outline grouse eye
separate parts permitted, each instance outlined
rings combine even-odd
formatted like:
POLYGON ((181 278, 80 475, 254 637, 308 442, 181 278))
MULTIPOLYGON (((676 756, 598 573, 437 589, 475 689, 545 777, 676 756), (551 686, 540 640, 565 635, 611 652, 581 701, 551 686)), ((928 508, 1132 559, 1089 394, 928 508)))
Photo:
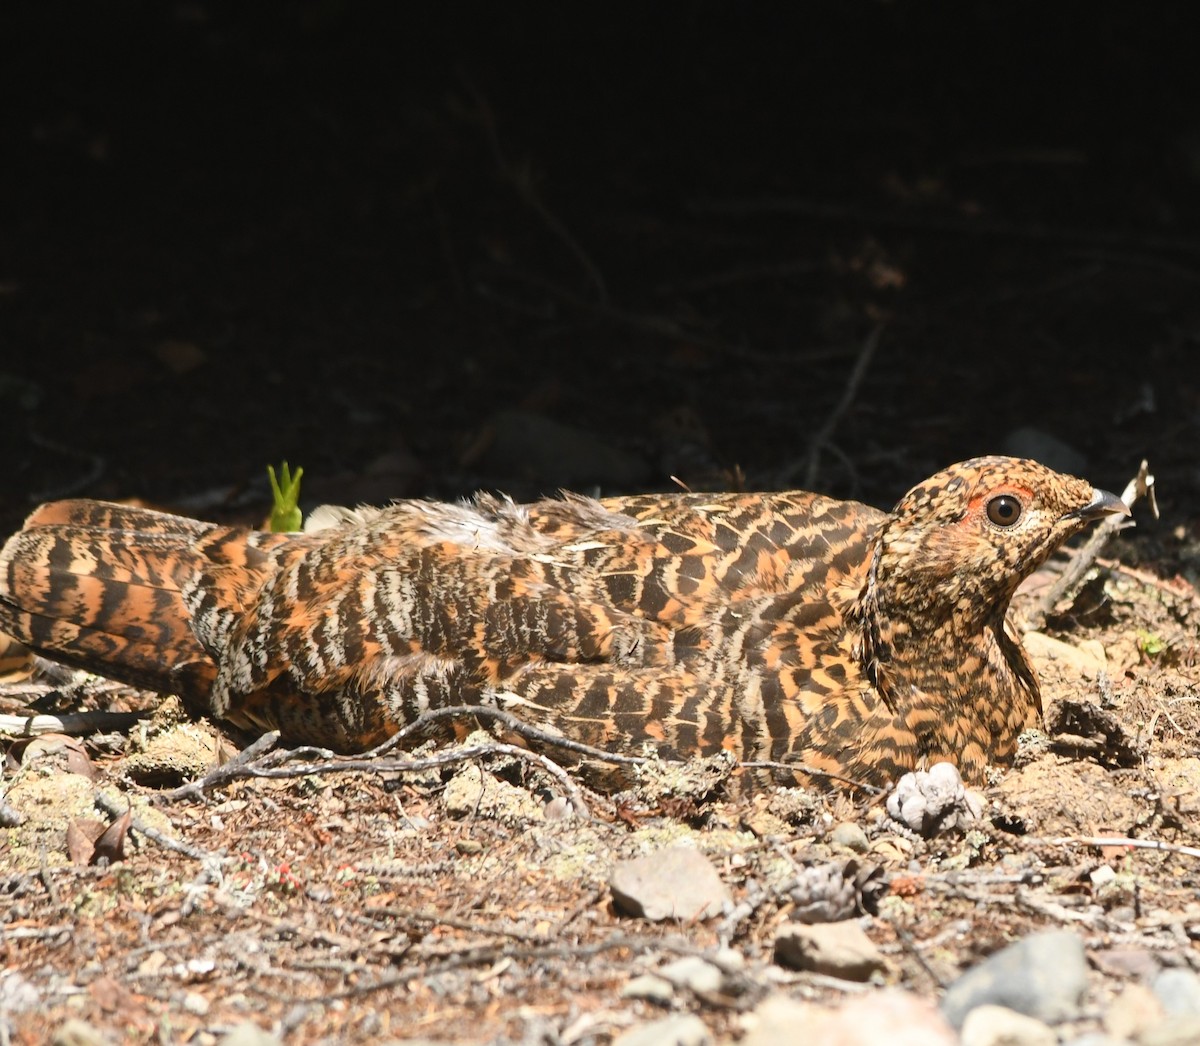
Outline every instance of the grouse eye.
POLYGON ((1018 499, 1011 495, 1001 495, 991 499, 987 506, 987 515, 990 521, 997 526, 1006 527, 1012 526, 1020 519, 1022 512, 1022 506, 1018 499))

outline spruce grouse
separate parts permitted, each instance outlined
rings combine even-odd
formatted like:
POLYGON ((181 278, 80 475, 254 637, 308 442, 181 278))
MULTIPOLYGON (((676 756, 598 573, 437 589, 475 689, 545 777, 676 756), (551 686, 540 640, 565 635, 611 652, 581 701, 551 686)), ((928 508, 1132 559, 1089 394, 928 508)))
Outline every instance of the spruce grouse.
POLYGON ((938 760, 954 761, 968 780, 979 781, 987 764, 1011 760, 1020 732, 1039 721, 1040 699, 1035 673, 1004 625, 1008 603, 1019 583, 1092 519, 1129 510, 1118 497, 1028 460, 986 456, 950 466, 914 488, 889 512, 809 493, 657 494, 592 500, 568 495, 523 506, 484 495, 465 505, 406 500, 382 509, 318 509, 304 534, 274 534, 211 524, 137 508, 77 499, 38 508, 0 552, 0 627, 48 658, 160 692, 179 694, 193 710, 250 730, 279 729, 286 739, 350 752, 376 745, 424 710, 446 704, 490 703, 574 739, 611 750, 638 751, 647 741, 679 756, 729 749, 741 758, 789 761, 876 785, 938 760))

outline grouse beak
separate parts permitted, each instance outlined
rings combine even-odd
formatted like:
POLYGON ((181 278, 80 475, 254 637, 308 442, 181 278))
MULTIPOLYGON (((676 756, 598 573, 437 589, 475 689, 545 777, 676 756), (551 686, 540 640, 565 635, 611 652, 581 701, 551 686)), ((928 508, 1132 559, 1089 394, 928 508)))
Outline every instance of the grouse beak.
POLYGON ((1131 511, 1122 499, 1111 493, 1100 489, 1094 489, 1091 501, 1086 505, 1067 514, 1068 518, 1072 518, 1089 521, 1116 514, 1131 516, 1131 511))

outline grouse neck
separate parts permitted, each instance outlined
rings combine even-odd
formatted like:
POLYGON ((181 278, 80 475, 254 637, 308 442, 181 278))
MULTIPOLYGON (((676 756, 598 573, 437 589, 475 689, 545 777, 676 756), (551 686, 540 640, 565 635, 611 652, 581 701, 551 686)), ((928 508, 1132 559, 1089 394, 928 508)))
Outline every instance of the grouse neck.
POLYGON ((885 528, 876 538, 866 578, 857 603, 850 617, 861 633, 856 646, 864 672, 889 703, 902 692, 914 688, 935 692, 942 690, 970 651, 981 664, 1011 663, 1014 645, 1005 632, 1005 619, 1016 584, 989 589, 981 580, 959 572, 935 573, 927 569, 905 570, 914 561, 911 555, 892 555, 885 528))

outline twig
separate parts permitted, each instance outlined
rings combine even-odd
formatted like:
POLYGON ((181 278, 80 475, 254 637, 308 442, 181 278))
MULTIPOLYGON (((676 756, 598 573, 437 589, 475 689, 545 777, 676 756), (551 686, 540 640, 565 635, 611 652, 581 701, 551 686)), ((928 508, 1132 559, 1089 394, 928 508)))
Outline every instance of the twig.
POLYGON ((215 773, 161 796, 167 800, 190 797, 210 786, 210 777, 222 782, 243 778, 290 778, 341 772, 408 773, 447 766, 482 758, 505 755, 535 763, 556 780, 580 817, 590 817, 590 812, 580 790, 564 769, 544 755, 515 745, 494 743, 443 751, 429 756, 406 759, 382 759, 373 753, 358 757, 335 756, 320 749, 300 748, 288 751, 270 752, 261 760, 234 765, 230 763, 223 766, 220 774, 215 773), (312 757, 313 752, 319 753, 324 761, 298 766, 290 766, 285 764, 312 757))
POLYGON ((494 926, 476 921, 458 918, 430 907, 418 910, 390 907, 374 907, 370 910, 375 917, 389 919, 407 925, 433 924, 485 936, 498 936, 524 942, 545 943, 549 939, 547 933, 537 933, 514 927, 494 926))
POLYGON ((11 737, 29 737, 49 733, 60 733, 72 736, 82 736, 97 732, 124 731, 150 714, 139 712, 119 712, 89 711, 59 715, 42 714, 30 716, 1 714, 0 719, 0 735, 11 737))
POLYGON ((39 859, 39 878, 53 906, 57 908, 61 905, 61 899, 56 886, 49 872, 46 860, 45 846, 40 848, 39 859))
POLYGON ((240 771, 245 767, 270 751, 280 739, 279 731, 270 731, 257 739, 225 763, 215 768, 201 778, 168 792, 160 794, 159 798, 170 801, 191 798, 202 800, 205 792, 244 775, 240 771))
POLYGON ((826 448, 837 425, 854 400, 884 331, 884 324, 877 324, 866 337, 860 349, 840 399, 822 426, 812 437, 805 455, 785 468, 780 475, 780 481, 785 485, 790 484, 796 475, 803 470, 805 489, 811 489, 816 482, 822 448, 826 448))
POLYGON ((1096 563, 1105 569, 1129 578, 1148 588, 1152 588, 1174 599, 1196 604, 1200 602, 1200 596, 1194 587, 1181 577, 1167 579, 1123 563, 1118 560, 1097 557, 1096 563))
POLYGON ((1018 906, 1036 914, 1047 916, 1065 925, 1083 924, 1094 930, 1103 930, 1106 924, 1104 916, 1092 911, 1075 911, 1065 906, 1035 895, 1026 887, 1018 887, 1015 892, 1015 901, 1018 906))
POLYGON ((938 975, 921 953, 916 941, 910 933, 895 921, 889 920, 888 921, 905 951, 912 957, 939 990, 944 990, 947 986, 946 981, 938 975))
MULTIPOLYGON (((165 849, 180 853, 197 860, 206 861, 218 861, 221 855, 174 839, 135 816, 131 820, 129 827, 165 849)), ((122 817, 129 807, 123 807, 102 792, 97 792, 94 801, 96 806, 113 817, 122 817)))
MULTIPOLYGON (((1030 617, 1030 630, 1038 630, 1060 600, 1074 593, 1082 578, 1093 565, 1106 544, 1116 531, 1126 524, 1126 517, 1114 514, 1107 517, 1095 527, 1089 539, 1073 558, 1060 576, 1042 596, 1030 617)), ((1155 518, 1159 517, 1154 488, 1154 477, 1148 471, 1148 462, 1143 460, 1136 475, 1127 485, 1122 495, 1122 500, 1130 509, 1139 497, 1145 497, 1155 518)))
POLYGON ((1046 846, 1069 845, 1096 847, 1120 847, 1146 849, 1200 858, 1200 848, 1170 843, 1158 840, 1129 837, 1083 836, 1066 836, 1053 838, 1024 837, 1022 841, 1028 845, 1046 846))
MULTIPOLYGON (((639 313, 616 306, 608 302, 596 302, 540 276, 511 267, 504 270, 505 276, 546 292, 567 306, 619 325, 665 338, 683 340, 700 347, 744 358, 776 362, 778 358, 762 353, 756 353, 717 337, 665 315, 639 313)), ((475 290, 506 306, 528 314, 536 314, 528 307, 515 305, 485 284, 478 284, 475 290)))
MULTIPOLYGON (((423 961, 396 970, 370 984, 358 985, 322 995, 322 1000, 354 998, 395 987, 417 978, 426 978, 464 967, 491 964, 503 958, 518 962, 552 959, 567 960, 589 959, 608 951, 627 950, 636 955, 656 951, 686 956, 699 956, 728 976, 742 978, 748 992, 762 985, 749 981, 745 970, 715 954, 684 941, 639 937, 617 933, 601 941, 582 944, 554 942, 525 944, 508 942, 462 947, 439 961, 423 961)), ((294 999, 289 1001, 302 1003, 310 1000, 294 999)), ((268 991, 251 986, 252 990, 268 991)))
POLYGON ((458 720, 472 717, 496 721, 526 740, 619 765, 641 765, 651 761, 648 757, 631 756, 614 753, 579 742, 533 725, 505 710, 489 705, 453 705, 427 711, 408 723, 389 739, 364 755, 368 756, 383 754, 414 735, 422 735, 431 726, 446 720, 458 720))
MULTIPOLYGON (((473 717, 497 721, 519 736, 538 745, 556 748, 594 760, 615 765, 638 766, 654 763, 669 765, 685 765, 690 760, 683 758, 632 756, 601 749, 534 726, 505 710, 488 705, 455 705, 427 711, 408 723, 396 734, 363 756, 370 757, 389 751, 411 736, 424 733, 429 727, 447 719, 454 720, 473 717)), ((847 784, 873 794, 882 794, 885 790, 848 777, 799 763, 771 761, 738 761, 734 768, 783 770, 847 784)))

